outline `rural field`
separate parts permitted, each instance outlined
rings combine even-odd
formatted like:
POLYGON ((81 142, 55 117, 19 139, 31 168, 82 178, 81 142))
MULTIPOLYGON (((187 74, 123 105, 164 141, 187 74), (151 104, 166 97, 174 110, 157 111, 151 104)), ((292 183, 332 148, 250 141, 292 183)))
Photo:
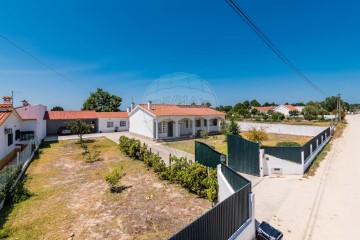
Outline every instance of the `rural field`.
MULTIPOLYGON (((267 146, 275 146, 279 142, 296 142, 303 145, 314 137, 308 136, 303 136, 283 134, 278 134, 268 133, 268 140, 262 142, 262 145, 267 146)), ((210 136, 206 139, 196 139, 196 141, 200 141, 214 147, 218 151, 227 155, 227 144, 225 141, 225 135, 216 135, 214 136, 210 136)), ((165 143, 166 146, 174 148, 193 154, 195 154, 195 139, 185 140, 165 143)), ((246 132, 241 132, 240 135, 246 139, 246 132)))
POLYGON ((25 182, 25 187, 33 194, 29 199, 2 210, 0 223, 1 235, 10 239, 165 239, 177 232, 212 207, 208 200, 199 198, 194 194, 189 193, 179 185, 161 181, 153 171, 148 169, 141 161, 135 161, 123 155, 118 148, 117 144, 105 138, 99 138, 87 143, 89 148, 100 150, 100 160, 92 163, 87 163, 81 154, 82 150, 77 141, 72 140, 50 143, 43 147, 40 156, 30 165, 25 182), (125 174, 119 185, 122 190, 117 193, 111 193, 103 176, 113 168, 122 166, 125 174))

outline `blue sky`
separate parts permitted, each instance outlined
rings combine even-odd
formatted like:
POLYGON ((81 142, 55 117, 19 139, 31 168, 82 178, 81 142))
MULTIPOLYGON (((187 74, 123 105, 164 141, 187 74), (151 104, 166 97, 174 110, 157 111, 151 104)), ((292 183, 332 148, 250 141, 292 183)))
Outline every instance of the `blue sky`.
MULTIPOLYGON (((225 105, 256 98, 260 101, 291 102, 314 100, 321 100, 325 97, 309 87, 283 64, 234 12, 223 0, 195 1, 186 0, 90 1, 76 0, 52 1, 31 1, 1 0, 0 5, 0 32, 66 76, 69 80, 65 80, 32 59, 0 38, 0 94, 7 95, 14 89, 16 104, 21 99, 26 99, 33 103, 43 103, 49 106, 59 105, 69 109, 79 109, 91 90, 100 87, 123 98, 122 110, 129 104, 132 97, 136 103, 141 102, 148 86, 155 80, 164 75, 176 72, 185 72, 195 74, 208 81, 216 93, 218 104, 225 105)), ((262 29, 296 66, 325 91, 332 95, 340 92, 347 102, 360 102, 359 90, 360 86, 360 33, 359 29, 360 19, 358 12, 360 5, 358 1, 331 1, 243 0, 238 2, 262 29)))

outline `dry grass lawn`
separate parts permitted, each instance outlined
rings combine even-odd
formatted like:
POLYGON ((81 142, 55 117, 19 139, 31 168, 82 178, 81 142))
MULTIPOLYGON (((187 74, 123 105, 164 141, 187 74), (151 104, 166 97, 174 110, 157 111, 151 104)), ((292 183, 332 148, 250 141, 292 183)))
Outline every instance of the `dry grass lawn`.
POLYGON ((148 170, 142 162, 129 159, 120 152, 116 144, 104 138, 100 138, 89 144, 89 149, 95 148, 100 151, 102 160, 92 163, 86 163, 81 154, 82 150, 74 140, 48 144, 39 158, 32 163, 27 172, 28 176, 24 185, 35 195, 29 199, 11 207, 6 207, 1 213, 0 229, 9 234, 9 239, 70 239, 73 234, 73 239, 166 239, 195 219, 211 207, 211 203, 207 200, 199 198, 195 195, 189 193, 178 185, 159 180, 156 174, 152 170, 148 170), (104 175, 114 166, 123 166, 126 174, 119 184, 126 189, 120 193, 110 193, 109 188, 104 179, 104 175))
MULTIPOLYGON (((269 139, 261 143, 265 146, 275 146, 279 142, 295 142, 299 143, 303 145, 314 137, 308 136, 302 136, 282 134, 276 134, 268 133, 269 139)), ((212 146, 218 151, 227 155, 227 145, 224 135, 218 135, 214 136, 210 136, 205 140, 200 138, 196 140, 196 141, 200 141, 212 146)), ((195 155, 195 140, 191 139, 192 140, 185 140, 165 143, 166 146, 181 150, 195 155)), ((246 132, 241 132, 240 135, 246 139, 246 132)))

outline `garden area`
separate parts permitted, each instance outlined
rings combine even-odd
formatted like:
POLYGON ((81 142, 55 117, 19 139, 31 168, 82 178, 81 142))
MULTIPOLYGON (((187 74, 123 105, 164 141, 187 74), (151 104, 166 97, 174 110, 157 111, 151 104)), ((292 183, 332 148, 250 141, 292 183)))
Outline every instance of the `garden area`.
MULTIPOLYGON (((303 136, 283 134, 266 133, 268 137, 267 139, 262 141, 262 145, 267 146, 275 146, 279 143, 284 142, 288 142, 297 143, 301 145, 305 144, 314 137, 308 136, 303 136)), ((200 141, 205 143, 211 146, 218 151, 227 155, 227 143, 225 139, 225 135, 220 135, 210 136, 206 138, 200 138, 196 139, 196 141, 200 141)), ((185 140, 165 143, 166 146, 181 150, 195 155, 195 143, 195 139, 191 139, 189 140, 185 140)), ((246 139, 252 140, 247 136, 248 132, 241 132, 240 135, 246 139)))
MULTIPOLYGON (((23 183, 28 197, 15 204, 5 206, 0 213, 0 238, 17 239, 166 239, 210 209, 213 203, 207 199, 207 195, 214 196, 210 192, 212 183, 203 181, 203 188, 196 194, 181 186, 186 183, 175 184, 177 176, 168 170, 163 176, 167 181, 161 180, 159 174, 146 163, 134 160, 118 148, 117 144, 105 138, 86 140, 85 144, 80 144, 75 140, 48 143, 41 148, 39 156, 31 163, 23 183)), ((182 165, 174 159, 175 164, 182 165)), ((194 187, 190 183, 186 184, 190 187, 194 187)))

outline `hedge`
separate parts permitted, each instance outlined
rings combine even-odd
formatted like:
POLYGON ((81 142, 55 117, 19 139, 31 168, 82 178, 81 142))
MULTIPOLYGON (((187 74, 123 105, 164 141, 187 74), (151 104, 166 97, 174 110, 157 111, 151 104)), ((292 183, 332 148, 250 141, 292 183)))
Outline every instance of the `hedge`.
POLYGON ((146 144, 142 144, 139 140, 132 138, 121 136, 119 140, 120 149, 123 153, 132 158, 138 160, 143 161, 148 167, 153 169, 158 175, 160 179, 168 181, 172 183, 177 183, 191 192, 196 194, 200 197, 205 198, 212 202, 216 202, 218 193, 217 170, 215 169, 210 169, 203 165, 197 162, 193 163, 186 158, 178 158, 174 156, 170 156, 170 165, 166 166, 164 160, 157 154, 151 152, 148 148, 146 144))
POLYGON ((9 192, 10 191, 22 169, 22 165, 16 166, 18 165, 8 165, 0 171, 0 202, 2 201, 9 192))

